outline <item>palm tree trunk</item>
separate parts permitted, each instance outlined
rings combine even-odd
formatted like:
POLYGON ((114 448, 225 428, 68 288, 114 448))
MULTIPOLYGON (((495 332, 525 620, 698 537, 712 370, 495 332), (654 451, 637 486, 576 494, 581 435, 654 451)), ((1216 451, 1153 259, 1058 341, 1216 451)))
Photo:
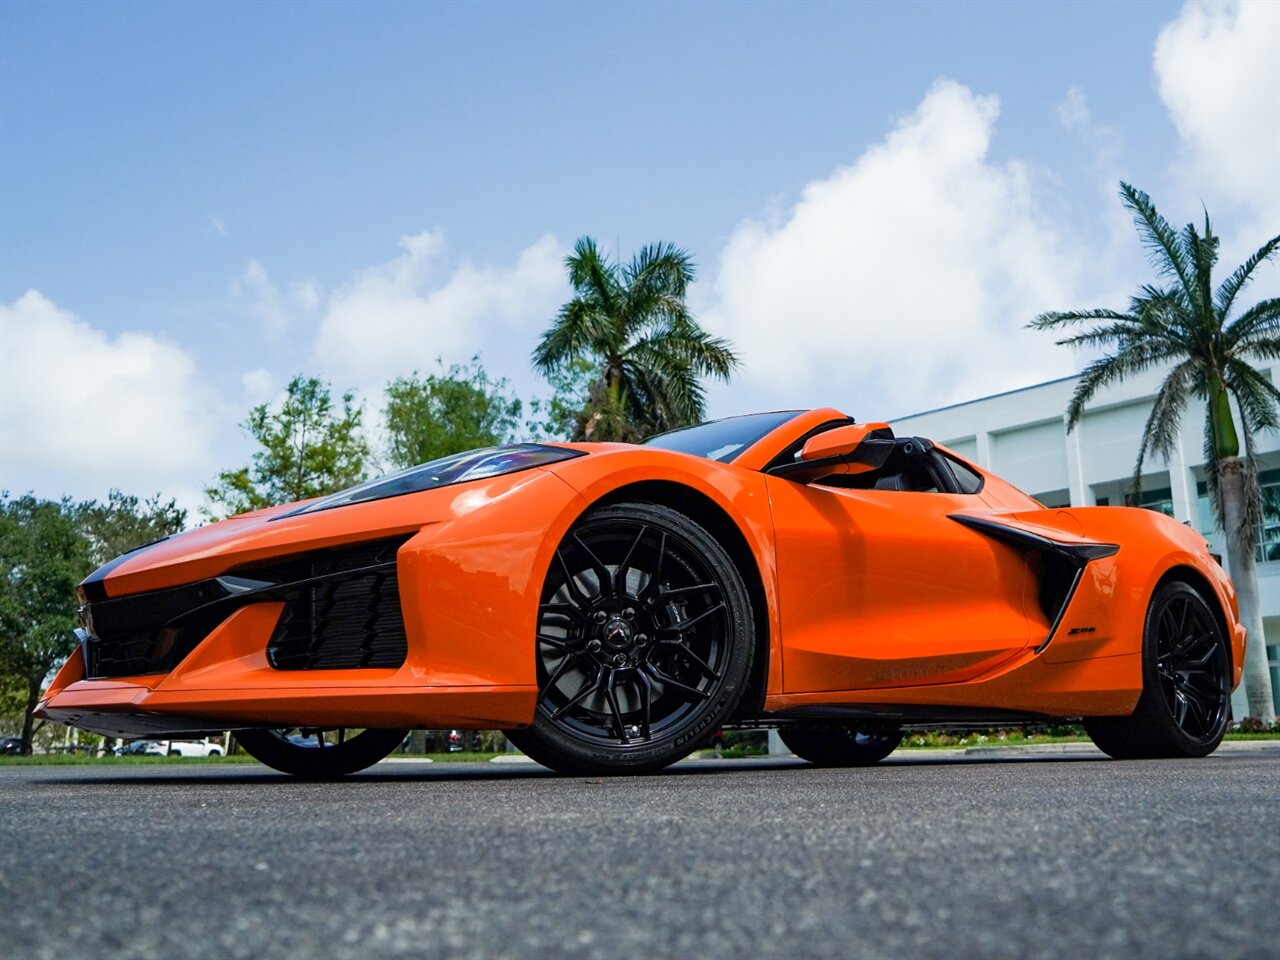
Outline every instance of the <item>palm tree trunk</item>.
POLYGON ((1247 521, 1244 461, 1238 457, 1220 459, 1218 466, 1218 484, 1223 499, 1228 567, 1237 592, 1241 620, 1247 631, 1244 670, 1244 682, 1250 717, 1266 723, 1274 723, 1276 719, 1261 610, 1258 597, 1258 581, 1254 548, 1246 526, 1247 521))

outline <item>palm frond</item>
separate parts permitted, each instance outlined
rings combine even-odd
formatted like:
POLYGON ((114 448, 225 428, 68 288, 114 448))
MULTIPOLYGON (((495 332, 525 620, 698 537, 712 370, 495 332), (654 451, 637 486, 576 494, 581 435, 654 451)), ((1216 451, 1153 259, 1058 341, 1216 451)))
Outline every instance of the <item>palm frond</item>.
POLYGON ((1056 345, 1066 346, 1074 348, 1111 346, 1126 343, 1140 333, 1142 328, 1136 319, 1130 324, 1111 324, 1054 341, 1056 345))
POLYGON ((1193 361, 1187 360, 1175 366, 1166 377, 1157 394, 1143 431, 1131 484, 1135 499, 1140 497, 1142 485, 1142 470, 1148 454, 1158 454, 1168 461, 1177 445, 1181 420, 1192 384, 1192 379, 1195 369, 1193 361))
POLYGON ((1030 329, 1045 330, 1072 324, 1093 320, 1128 321, 1137 319, 1132 315, 1109 309, 1091 309, 1076 311, 1053 311, 1040 314, 1027 325, 1030 329))
POLYGON ((580 296, 597 298, 604 312, 609 313, 620 292, 619 272, 617 265, 611 262, 599 249, 593 238, 584 235, 575 243, 574 252, 565 258, 565 264, 571 286, 580 296))
POLYGON ((1122 181, 1120 193, 1123 205, 1132 213, 1143 244, 1147 249, 1151 264, 1161 275, 1177 280, 1189 294, 1196 288, 1194 269, 1190 262, 1187 251, 1183 250, 1178 235, 1158 211, 1147 194, 1122 181))
MULTIPOLYGON (((1182 249, 1189 254, 1195 283, 1190 293, 1197 314, 1207 320, 1211 318, 1218 320, 1213 308, 1212 291, 1212 272, 1218 258, 1217 252, 1219 240, 1212 232, 1210 221, 1206 210, 1203 234, 1198 233, 1194 224, 1187 224, 1180 237, 1182 249)), ((1213 326, 1220 326, 1216 321, 1213 326)))
POLYGON ((1280 390, 1266 376, 1246 362, 1234 358, 1227 361, 1224 371, 1224 382, 1236 401, 1241 413, 1246 435, 1267 430, 1280 430, 1280 390))
POLYGON ((534 368, 546 374, 554 372, 578 356, 601 354, 610 332, 608 318, 596 302, 576 296, 562 307, 556 319, 545 333, 533 352, 532 361, 534 368))
POLYGON ((1276 236, 1268 241, 1233 272, 1221 285, 1216 293, 1215 306, 1220 316, 1225 319, 1228 315, 1239 292, 1248 284, 1256 267, 1271 258, 1280 246, 1280 236, 1276 236))
POLYGON ((1083 414, 1084 406, 1103 388, 1119 382, 1127 377, 1143 372, 1174 356, 1175 352, 1169 345, 1159 342, 1135 341, 1118 353, 1100 358, 1087 365, 1081 375, 1068 407, 1067 416, 1069 430, 1074 429, 1083 414))
POLYGON ((1280 298, 1270 298, 1261 301, 1249 308, 1228 325, 1225 331, 1226 338, 1231 345, 1246 344, 1259 335, 1265 336, 1280 333, 1280 298))

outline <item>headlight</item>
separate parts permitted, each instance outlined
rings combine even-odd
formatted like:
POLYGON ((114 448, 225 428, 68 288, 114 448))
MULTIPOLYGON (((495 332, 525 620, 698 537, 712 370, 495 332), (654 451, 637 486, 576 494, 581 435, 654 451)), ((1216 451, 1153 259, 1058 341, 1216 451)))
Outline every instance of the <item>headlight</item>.
POLYGON ((364 502, 408 494, 470 481, 484 479, 563 461, 584 455, 582 451, 547 445, 530 443, 489 447, 452 455, 369 481, 310 503, 281 515, 278 519, 364 502))

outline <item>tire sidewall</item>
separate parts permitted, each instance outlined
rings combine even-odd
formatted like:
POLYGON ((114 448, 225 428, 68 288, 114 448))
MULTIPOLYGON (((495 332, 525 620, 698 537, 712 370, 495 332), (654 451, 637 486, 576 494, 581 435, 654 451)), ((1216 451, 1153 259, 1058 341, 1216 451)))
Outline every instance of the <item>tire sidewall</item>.
POLYGON ((1177 754, 1185 756, 1206 756, 1214 751, 1221 741, 1229 724, 1229 712, 1214 737, 1206 742, 1190 737, 1178 724, 1163 692, 1157 666, 1158 618, 1170 601, 1177 596, 1185 596, 1200 607, 1219 647, 1226 648, 1220 624, 1212 609, 1198 590, 1181 580, 1171 580, 1157 590, 1148 609, 1144 629, 1143 652, 1143 708, 1160 719, 1166 730, 1166 735, 1177 754))

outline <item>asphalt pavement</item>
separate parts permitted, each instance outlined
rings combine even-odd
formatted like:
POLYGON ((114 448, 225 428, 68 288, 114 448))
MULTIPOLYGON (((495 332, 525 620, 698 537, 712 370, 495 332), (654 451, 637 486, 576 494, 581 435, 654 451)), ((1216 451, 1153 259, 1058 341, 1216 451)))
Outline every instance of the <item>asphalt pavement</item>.
POLYGON ((562 778, 528 764, 384 764, 339 784, 306 784, 248 765, 0 767, 0 958, 174 958, 603 957, 884 957, 888 958, 1053 957, 1280 957, 1280 750, 1279 745, 1182 762, 1115 762, 1092 756, 924 756, 901 753, 871 769, 821 770, 793 760, 700 761, 681 765, 662 775, 626 779, 562 778))

